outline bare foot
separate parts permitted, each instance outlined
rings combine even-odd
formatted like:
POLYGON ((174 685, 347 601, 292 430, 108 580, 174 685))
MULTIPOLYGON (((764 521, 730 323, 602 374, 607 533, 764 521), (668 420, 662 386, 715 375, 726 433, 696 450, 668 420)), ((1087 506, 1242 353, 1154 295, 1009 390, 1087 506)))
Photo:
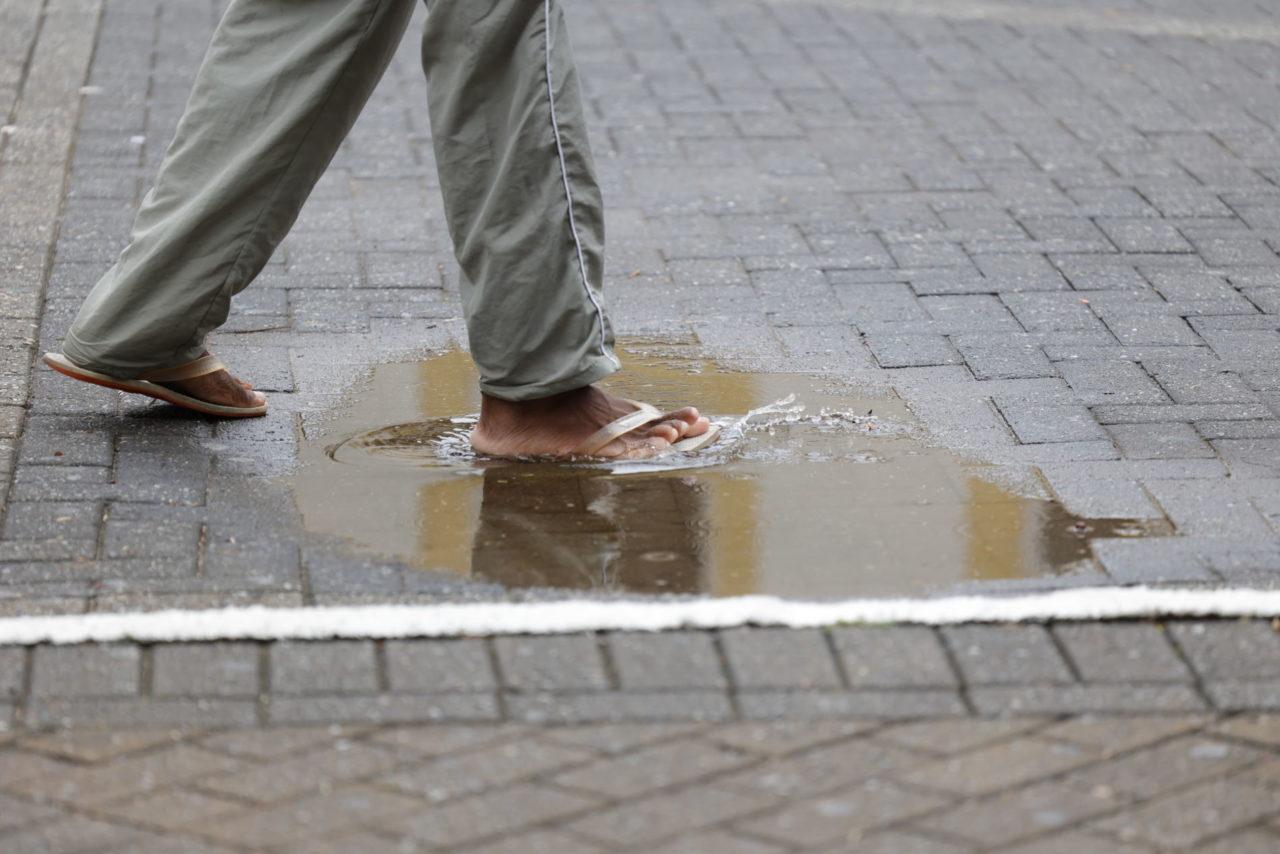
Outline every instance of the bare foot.
MULTIPOLYGON (((487 455, 505 457, 532 456, 568 457, 600 428, 636 409, 634 405, 591 385, 550 397, 515 403, 484 395, 479 422, 471 434, 471 442, 476 451, 487 455)), ((603 458, 636 459, 651 457, 683 438, 701 435, 709 429, 711 423, 692 406, 663 414, 648 424, 611 442, 594 455, 603 458)))
POLYGON ((260 406, 266 402, 266 395, 253 390, 250 384, 234 377, 227 370, 220 370, 213 373, 185 380, 164 382, 158 384, 205 402, 228 406, 241 407, 260 406))

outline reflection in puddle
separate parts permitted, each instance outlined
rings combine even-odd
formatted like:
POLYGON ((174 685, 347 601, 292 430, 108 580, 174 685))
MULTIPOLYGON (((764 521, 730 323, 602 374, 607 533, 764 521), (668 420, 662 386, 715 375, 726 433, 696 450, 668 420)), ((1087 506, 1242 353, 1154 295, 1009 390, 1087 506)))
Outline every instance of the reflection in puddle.
POLYGON ((914 439, 910 416, 899 400, 861 399, 835 380, 804 375, 735 373, 676 353, 680 348, 633 345, 624 356, 627 370, 609 387, 663 408, 692 403, 727 426, 721 440, 693 456, 677 455, 623 466, 516 463, 476 460, 466 441, 470 413, 479 409, 474 372, 467 354, 454 351, 422 362, 384 365, 346 413, 328 423, 306 443, 294 486, 306 527, 421 567, 517 588, 546 587, 583 590, 728 595, 763 593, 801 599, 926 592, 977 579, 1006 579, 1090 570, 1089 539, 1158 533, 1133 521, 1078 519, 1053 502, 1017 496, 978 476, 979 468, 914 439))

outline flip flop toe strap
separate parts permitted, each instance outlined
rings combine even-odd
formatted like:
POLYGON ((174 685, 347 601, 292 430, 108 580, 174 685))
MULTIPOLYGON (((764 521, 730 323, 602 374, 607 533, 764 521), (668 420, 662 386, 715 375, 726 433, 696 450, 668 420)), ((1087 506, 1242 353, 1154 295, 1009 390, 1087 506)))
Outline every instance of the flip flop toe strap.
POLYGON ((605 425, 590 436, 573 452, 575 456, 593 456, 616 439, 639 428, 661 417, 661 412, 651 405, 632 401, 628 401, 637 404, 638 409, 605 425))
POLYGON ((149 371, 139 375, 136 379, 152 382, 173 382, 191 379, 225 369, 225 365, 213 355, 207 354, 190 362, 174 367, 149 371))

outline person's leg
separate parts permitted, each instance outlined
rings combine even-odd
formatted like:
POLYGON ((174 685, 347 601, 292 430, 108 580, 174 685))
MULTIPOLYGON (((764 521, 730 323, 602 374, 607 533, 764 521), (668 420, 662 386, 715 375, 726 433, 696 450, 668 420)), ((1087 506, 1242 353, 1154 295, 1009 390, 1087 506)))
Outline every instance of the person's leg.
MULTIPOLYGON (((619 369, 601 294, 604 235, 602 201, 589 148, 581 94, 559 2, 555 0, 427 0, 428 16, 423 42, 423 65, 427 76, 432 134, 450 233, 463 274, 462 293, 472 355, 480 372, 484 407, 472 440, 479 451, 501 454, 568 454, 601 426, 635 407, 590 385, 619 369)), ((707 424, 693 409, 672 413, 643 430, 602 450, 603 455, 647 453, 683 436, 705 432, 707 424)))
MULTIPOLYGON (((204 353, 204 336, 226 320, 232 296, 252 282, 295 220, 299 209, 345 137, 400 42, 415 5, 413 0, 233 0, 214 36, 174 139, 135 220, 130 244, 88 296, 64 342, 64 352, 74 363, 125 380, 148 370, 186 363, 204 353)), ((225 372, 188 381, 186 392, 233 406, 244 402, 249 393, 225 372)))

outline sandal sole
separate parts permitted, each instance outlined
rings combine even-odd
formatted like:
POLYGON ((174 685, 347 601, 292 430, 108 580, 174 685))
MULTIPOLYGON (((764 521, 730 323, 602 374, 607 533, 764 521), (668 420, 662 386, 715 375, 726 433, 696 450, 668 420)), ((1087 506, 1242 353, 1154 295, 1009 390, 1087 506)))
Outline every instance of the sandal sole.
POLYGON ((261 417, 267 415, 267 405, 248 407, 235 407, 209 403, 151 382, 120 379, 79 367, 59 353, 46 353, 42 359, 48 367, 67 377, 87 383, 130 393, 144 395, 199 414, 227 418, 238 418, 261 417))

